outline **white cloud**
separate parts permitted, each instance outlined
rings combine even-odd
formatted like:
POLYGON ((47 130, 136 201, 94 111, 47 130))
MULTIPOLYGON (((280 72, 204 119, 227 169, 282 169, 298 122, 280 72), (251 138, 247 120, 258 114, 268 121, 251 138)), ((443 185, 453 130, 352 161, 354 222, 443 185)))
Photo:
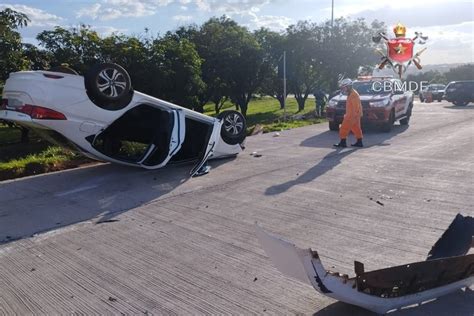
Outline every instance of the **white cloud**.
POLYGON ((108 36, 114 33, 126 33, 128 30, 124 28, 118 28, 110 26, 99 26, 95 27, 92 27, 93 29, 101 35, 106 36, 108 36))
POLYGON ((193 0, 198 9, 204 11, 208 11, 215 12, 218 14, 226 13, 227 14, 239 14, 259 11, 261 7, 268 4, 272 2, 272 0, 193 0))
POLYGON ((262 27, 268 28, 273 31, 282 31, 286 29, 290 25, 294 23, 292 19, 284 16, 262 15, 258 15, 252 12, 250 14, 251 18, 251 22, 246 25, 251 29, 258 29, 262 27))
POLYGON ((141 1, 131 0, 102 0, 79 10, 77 17, 89 17, 93 19, 104 20, 111 20, 123 17, 138 17, 154 15, 158 12, 159 7, 167 6, 171 4, 175 4, 179 5, 181 9, 186 10, 190 5, 194 5, 198 11, 208 12, 216 15, 225 14, 229 15, 234 14, 254 13, 259 11, 262 6, 269 4, 272 0, 145 0, 141 1))
POLYGON ((186 15, 175 15, 177 16, 173 16, 173 20, 176 21, 184 23, 185 22, 191 21, 193 18, 192 16, 186 15))
POLYGON ((102 0, 101 2, 95 3, 91 6, 82 8, 77 15, 78 18, 83 17, 89 17, 93 19, 104 20, 112 20, 124 17, 140 17, 154 15, 157 11, 159 7, 166 6, 175 0, 148 0, 144 1, 126 0, 102 0))
POLYGON ((474 62, 474 42, 472 30, 474 30, 474 21, 450 25, 425 27, 420 29, 424 35, 428 35, 429 39, 426 45, 429 49, 423 54, 422 58, 426 61, 427 64, 446 63, 474 62))
POLYGON ((52 14, 40 9, 24 5, 18 4, 0 4, 0 10, 7 8, 23 13, 27 15, 31 21, 28 25, 32 27, 50 27, 58 25, 63 23, 64 19, 56 15, 52 14))

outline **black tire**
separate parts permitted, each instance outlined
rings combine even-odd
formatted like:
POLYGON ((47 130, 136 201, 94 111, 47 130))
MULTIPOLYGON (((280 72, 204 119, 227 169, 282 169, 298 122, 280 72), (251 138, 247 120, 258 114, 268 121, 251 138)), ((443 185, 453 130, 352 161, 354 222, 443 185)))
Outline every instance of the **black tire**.
POLYGON ((387 133, 391 132, 395 119, 395 116, 393 111, 392 111, 389 118, 388 122, 387 122, 383 124, 381 129, 382 131, 387 133))
POLYGON ((332 131, 339 131, 339 124, 335 122, 329 122, 329 129, 332 131))
POLYGON ((420 97, 420 102, 423 103, 424 103, 424 98, 420 97))
POLYGON ((442 102, 442 99, 437 99, 438 102, 442 102))
POLYGON ((453 104, 457 106, 466 106, 470 103, 468 101, 456 100, 458 101, 454 101, 453 104))
POLYGON ((228 110, 223 112, 219 114, 217 118, 223 120, 223 123, 221 129, 221 136, 224 141, 225 142, 230 145, 234 145, 242 143, 246 137, 246 121, 244 116, 240 112, 232 110, 228 110))
POLYGON ((118 110, 122 109, 128 105, 133 97, 133 90, 130 77, 127 71, 122 67, 116 64, 110 63, 106 63, 93 66, 84 77, 86 91, 91 101, 98 106, 107 110, 118 110))
POLYGON ((411 104, 410 103, 408 110, 407 109, 407 114, 405 118, 400 120, 400 124, 405 126, 409 125, 409 123, 412 113, 412 109, 413 105, 411 104))

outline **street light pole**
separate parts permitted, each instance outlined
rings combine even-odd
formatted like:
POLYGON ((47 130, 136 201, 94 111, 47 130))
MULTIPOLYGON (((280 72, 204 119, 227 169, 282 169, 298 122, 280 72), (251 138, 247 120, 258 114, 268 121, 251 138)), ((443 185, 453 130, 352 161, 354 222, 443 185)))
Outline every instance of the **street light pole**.
POLYGON ((331 17, 331 29, 333 28, 334 20, 334 0, 332 0, 332 4, 331 17))
POLYGON ((286 74, 286 51, 284 51, 283 56, 283 99, 284 117, 285 121, 286 119, 286 94, 287 90, 286 83, 287 85, 286 74))

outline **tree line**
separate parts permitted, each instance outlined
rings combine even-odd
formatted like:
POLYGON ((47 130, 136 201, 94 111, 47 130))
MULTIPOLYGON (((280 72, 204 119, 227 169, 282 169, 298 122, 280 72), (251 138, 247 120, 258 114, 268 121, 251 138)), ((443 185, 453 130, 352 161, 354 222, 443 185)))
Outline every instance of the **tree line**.
POLYGON ((5 81, 10 72, 28 69, 34 70, 47 69, 65 63, 83 75, 92 65, 103 62, 112 62, 120 64, 129 72, 135 90, 202 112, 204 105, 211 102, 218 113, 226 101, 230 100, 246 116, 249 101, 256 94, 273 96, 283 107, 282 56, 286 51, 288 94, 294 94, 299 106, 299 110, 303 110, 306 98, 318 88, 328 92, 336 89, 339 74, 354 78, 361 66, 374 65, 379 61, 373 50, 372 35, 384 30, 384 22, 375 21, 368 23, 363 19, 354 20, 342 18, 336 19, 332 26, 329 21, 321 23, 301 21, 280 32, 275 32, 265 28, 252 31, 225 16, 212 18, 200 25, 190 24, 154 37, 147 28, 142 35, 129 35, 114 33, 108 36, 101 36, 88 25, 68 29, 58 26, 51 30, 43 31, 36 36, 38 46, 22 43, 19 29, 28 25, 29 19, 25 14, 8 9, 0 11, 0 82, 5 81))
POLYGON ((411 81, 416 82, 419 84, 422 82, 426 82, 430 84, 447 84, 452 81, 469 80, 474 80, 474 64, 466 64, 452 68, 447 71, 443 73, 437 70, 432 70, 420 73, 415 74, 411 74, 407 76, 407 81, 411 81))

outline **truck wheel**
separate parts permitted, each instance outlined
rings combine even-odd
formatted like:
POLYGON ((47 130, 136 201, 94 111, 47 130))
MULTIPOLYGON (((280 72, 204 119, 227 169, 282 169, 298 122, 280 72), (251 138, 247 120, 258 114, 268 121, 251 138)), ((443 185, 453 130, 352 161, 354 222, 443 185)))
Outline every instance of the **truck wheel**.
POLYGON ((411 119, 413 105, 411 103, 408 108, 407 113, 405 118, 400 120, 400 124, 403 125, 409 125, 410 117, 411 119))
POLYGON ((93 66, 84 77, 86 91, 91 101, 98 106, 107 110, 120 110, 129 104, 133 96, 133 90, 130 77, 127 71, 122 67, 116 64, 110 63, 105 63, 93 66))
POLYGON ((329 129, 332 131, 339 131, 339 124, 335 122, 329 122, 329 129))
POLYGON ((230 111, 225 111, 219 114, 217 118, 222 120, 223 122, 221 129, 221 136, 225 143, 232 145, 240 144, 245 140, 246 136, 246 121, 244 117, 240 112, 232 110, 228 110, 230 111))
POLYGON ((392 111, 389 118, 388 122, 384 123, 384 125, 382 125, 382 131, 387 133, 390 132, 391 132, 395 119, 395 116, 393 111, 392 111))

